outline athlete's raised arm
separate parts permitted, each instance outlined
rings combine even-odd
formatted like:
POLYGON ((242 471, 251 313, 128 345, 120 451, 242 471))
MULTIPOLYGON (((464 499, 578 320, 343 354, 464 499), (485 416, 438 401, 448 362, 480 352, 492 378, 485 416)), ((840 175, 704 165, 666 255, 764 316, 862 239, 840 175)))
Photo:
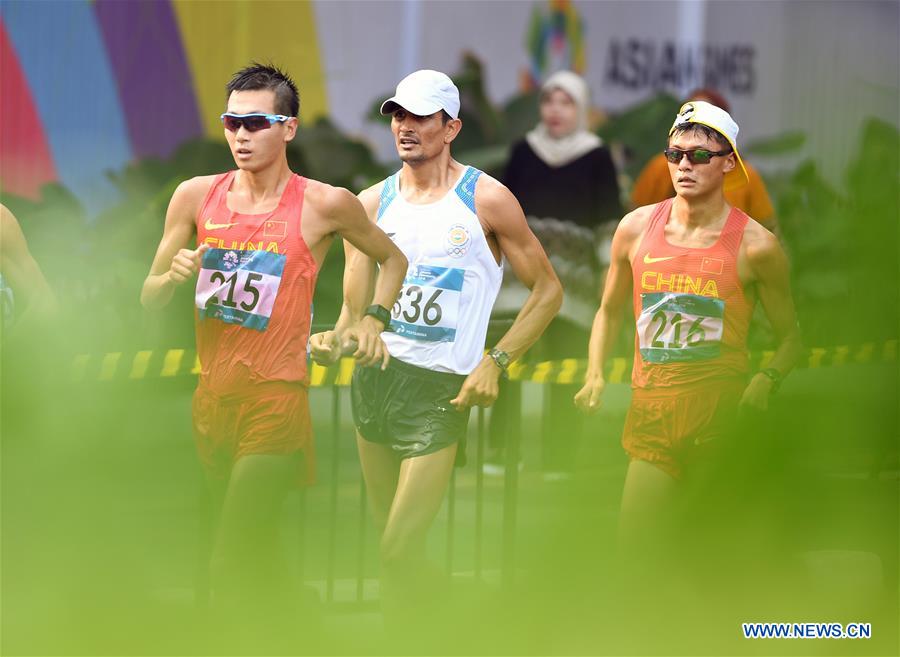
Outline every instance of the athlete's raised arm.
POLYGON ((788 260, 776 236, 762 227, 751 223, 745 234, 742 248, 744 259, 738 264, 748 266, 750 276, 755 285, 762 306, 774 332, 777 344, 776 351, 765 369, 752 378, 743 395, 741 404, 763 410, 767 408, 770 394, 795 365, 803 352, 803 346, 790 289, 788 260))
MULTIPOLYGON (((531 292, 510 328, 495 345, 495 349, 507 353, 511 362, 521 356, 536 342, 561 307, 563 296, 562 287, 540 243, 530 229, 522 209, 515 197, 504 185, 487 175, 481 175, 477 182, 475 195, 476 213, 486 229, 486 233, 496 241, 502 255, 506 257, 516 276, 531 292)), ((493 403, 498 393, 498 378, 502 372, 491 356, 485 356, 474 371, 468 376, 454 403, 460 406, 478 405, 487 406, 493 403)))
POLYGON ((20 330, 31 325, 30 320, 47 320, 54 314, 57 308, 56 298, 29 250, 27 243, 16 218, 8 208, 0 203, 0 254, 2 258, 1 269, 15 295, 23 300, 23 311, 17 323, 20 330))
POLYGON ((188 248, 196 232, 195 219, 214 176, 201 176, 182 182, 176 189, 168 206, 163 234, 148 275, 143 284, 141 295, 141 302, 147 309, 160 309, 170 302, 176 287, 191 278, 199 269, 203 252, 208 249, 208 245, 201 245, 195 249, 188 248))
MULTIPOLYGON (((376 271, 374 261, 362 254, 348 241, 344 239, 343 244, 345 260, 342 289, 343 297, 341 311, 333 329, 311 335, 310 340, 311 356, 317 363, 327 366, 336 363, 345 352, 350 353, 355 348, 346 338, 345 332, 352 327, 363 318, 365 309, 372 301, 376 271)), ((369 219, 374 223, 376 216, 382 182, 361 192, 358 197, 369 219)))
POLYGON ((618 225, 612 241, 609 267, 600 306, 594 318, 589 342, 587 371, 584 384, 575 397, 575 404, 584 411, 592 413, 599 409, 603 392, 606 384, 604 374, 605 367, 615 341, 620 332, 624 311, 629 301, 632 283, 631 255, 646 222, 647 207, 628 213, 618 225))
MULTIPOLYGON (((330 187, 321 197, 321 213, 330 231, 340 234, 351 248, 345 247, 344 306, 339 324, 344 333, 343 338, 358 345, 354 355, 362 366, 380 363, 385 367, 389 356, 379 335, 388 327, 382 321, 370 315, 364 315, 366 302, 389 309, 397 298, 408 267, 407 259, 391 240, 370 219, 361 201, 346 189, 330 187), (372 293, 371 282, 374 263, 379 263, 379 269, 372 293)), ((320 351, 321 341, 318 337, 314 348, 320 351)), ((334 336, 341 336, 339 331, 334 336)))

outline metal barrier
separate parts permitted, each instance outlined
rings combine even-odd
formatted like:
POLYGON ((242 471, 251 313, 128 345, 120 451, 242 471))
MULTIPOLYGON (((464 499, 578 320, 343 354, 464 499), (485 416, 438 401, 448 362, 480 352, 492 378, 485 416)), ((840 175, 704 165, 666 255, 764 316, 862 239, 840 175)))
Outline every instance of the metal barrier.
MULTIPOLYGON (((505 475, 503 491, 500 580, 505 587, 513 584, 515 569, 515 545, 518 501, 518 471, 521 405, 516 403, 506 405, 508 434, 505 444, 505 475)), ((328 541, 324 597, 327 603, 336 603, 336 569, 338 550, 339 489, 342 462, 340 447, 352 434, 341 429, 342 386, 333 386, 331 396, 331 459, 327 466, 329 472, 330 486, 328 493, 328 541)), ((474 454, 474 538, 472 547, 473 577, 482 578, 485 572, 484 553, 485 498, 484 467, 487 442, 487 414, 484 408, 476 408, 474 415, 474 440, 469 439, 469 452, 474 454)), ((359 501, 355 563, 356 567, 354 604, 365 605, 365 593, 368 516, 366 487, 359 465, 354 464, 359 474, 359 501)), ((457 468, 453 469, 446 497, 446 537, 444 569, 451 576, 456 565, 457 513, 459 502, 457 498, 457 468)), ((307 534, 306 525, 308 517, 305 511, 306 500, 304 495, 301 510, 301 542, 307 534)), ((306 545, 301 545, 298 551, 298 571, 305 573, 306 545)), ((512 395, 518 402, 520 395, 512 395)))
MULTIPOLYGON (((166 378, 196 376, 200 373, 200 364, 196 351, 191 349, 170 349, 166 350, 142 350, 131 353, 113 352, 100 355, 80 354, 74 357, 70 365, 69 377, 72 382, 98 381, 103 382, 124 381, 151 378, 166 378)), ((891 362, 897 360, 898 340, 892 339, 880 343, 869 342, 853 346, 816 347, 808 349, 806 356, 796 367, 812 369, 854 363, 891 362)), ((586 359, 564 359, 557 361, 546 361, 523 364, 518 362, 512 363, 509 369, 510 380, 543 383, 571 384, 582 380, 587 368, 586 359)), ((344 358, 338 364, 326 368, 312 362, 309 373, 310 387, 349 385, 354 365, 353 358, 344 358)), ((606 378, 608 383, 623 383, 630 379, 631 359, 619 357, 609 360, 606 378)), ((751 352, 750 368, 764 368, 774 355, 774 351, 751 352)))
MULTIPOLYGON (((567 359, 562 361, 512 365, 509 376, 519 390, 509 389, 510 403, 505 404, 505 473, 502 498, 500 561, 499 568, 501 586, 508 587, 514 583, 516 569, 516 544, 519 480, 518 467, 522 429, 521 422, 521 382, 530 381, 542 384, 572 384, 582 379, 586 364, 583 360, 567 359)), ((331 387, 330 430, 332 453, 328 469, 331 481, 328 496, 327 561, 325 565, 325 601, 337 604, 335 587, 337 576, 339 497, 341 466, 341 446, 353 434, 342 430, 342 396, 350 381, 354 364, 352 359, 345 359, 329 369, 313 364, 310 369, 310 384, 314 387, 331 387)), ((100 356, 80 355, 72 363, 71 378, 75 381, 113 382, 150 378, 171 379, 176 377, 195 376, 199 371, 196 353, 190 350, 174 349, 165 351, 140 351, 133 354, 111 353, 100 356)), ((487 414, 483 408, 475 408, 474 448, 469 450, 475 457, 474 539, 472 549, 473 576, 481 579, 485 573, 485 482, 484 467, 487 441, 487 414)), ((818 368, 853 363, 896 361, 898 341, 891 340, 881 343, 867 343, 855 347, 843 346, 810 349, 801 367, 818 368)), ((358 464, 353 465, 360 474, 356 526, 357 535, 355 560, 356 578, 353 605, 365 605, 366 559, 368 520, 366 488, 358 464)), ((457 496, 457 476, 455 468, 447 494, 447 531, 444 568, 452 574, 457 563, 456 544, 459 507, 457 496)), ((307 572, 307 501, 304 493, 300 502, 300 543, 297 547, 298 570, 302 578, 307 572)), ((631 360, 616 357, 611 361, 607 375, 608 382, 621 383, 628 381, 631 360)), ((201 600, 208 594, 208 582, 203 574, 198 574, 194 585, 201 600)), ((764 367, 772 357, 772 351, 752 354, 752 366, 764 367)))

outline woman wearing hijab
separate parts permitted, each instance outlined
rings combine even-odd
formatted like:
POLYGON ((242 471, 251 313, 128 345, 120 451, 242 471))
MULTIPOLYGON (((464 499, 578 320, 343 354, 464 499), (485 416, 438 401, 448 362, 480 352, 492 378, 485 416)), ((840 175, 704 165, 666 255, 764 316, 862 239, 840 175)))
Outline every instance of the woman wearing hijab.
MULTIPOLYGON (((549 77, 542 87, 540 97, 540 123, 513 147, 503 181, 517 198, 564 285, 565 299, 561 310, 530 355, 532 361, 584 357, 594 311, 600 271, 595 249, 596 227, 621 218, 622 214, 616 170, 609 151, 598 136, 588 130, 589 90, 584 80, 574 72, 560 71, 549 77)), ((582 420, 570 400, 578 386, 551 385, 548 391, 549 404, 543 427, 542 464, 546 479, 565 479, 572 473, 582 420)), ((505 409, 521 391, 518 386, 503 385, 491 422, 491 445, 501 448, 506 434, 505 409)), ((501 472, 500 468, 492 464, 503 460, 495 451, 485 469, 487 473, 501 472)), ((497 302, 503 306, 504 291, 497 302)))
POLYGON ((540 98, 540 123, 514 146, 503 181, 518 199, 526 215, 543 218, 551 217, 590 228, 622 216, 616 170, 609 152, 599 137, 588 130, 589 90, 584 80, 576 74, 568 71, 560 71, 548 78, 542 88, 540 98))

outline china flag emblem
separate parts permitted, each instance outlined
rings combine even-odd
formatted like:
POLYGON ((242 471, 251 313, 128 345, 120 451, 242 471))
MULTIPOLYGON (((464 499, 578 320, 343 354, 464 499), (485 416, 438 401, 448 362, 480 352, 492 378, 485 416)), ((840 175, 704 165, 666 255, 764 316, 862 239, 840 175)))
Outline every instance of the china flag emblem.
POLYGON ((719 258, 703 257, 700 269, 702 273, 717 274, 722 274, 724 267, 724 260, 719 258))
POLYGON ((286 233, 287 221, 267 220, 264 224, 264 237, 280 239, 286 237, 286 233))

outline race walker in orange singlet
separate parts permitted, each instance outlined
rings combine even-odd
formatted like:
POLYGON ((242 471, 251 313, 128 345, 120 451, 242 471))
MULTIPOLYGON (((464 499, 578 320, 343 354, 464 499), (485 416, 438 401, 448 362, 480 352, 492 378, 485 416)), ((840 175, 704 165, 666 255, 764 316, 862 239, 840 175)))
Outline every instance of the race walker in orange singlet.
POLYGON ((197 242, 211 247, 203 255, 196 288, 196 339, 201 368, 200 380, 194 400, 194 430, 198 448, 206 466, 216 472, 227 472, 232 461, 244 454, 286 454, 302 450, 305 466, 302 480, 310 484, 314 475, 314 453, 307 395, 306 349, 311 320, 310 311, 317 273, 316 263, 300 232, 306 179, 292 174, 274 211, 261 214, 245 214, 229 209, 226 196, 235 176, 234 171, 216 177, 197 216, 197 242))
POLYGON ((630 456, 651 462, 678 478, 681 474, 681 461, 688 460, 694 446, 715 439, 727 430, 733 414, 719 410, 719 406, 736 409, 749 367, 746 341, 753 308, 738 274, 738 254, 749 216, 732 207, 717 242, 705 249, 672 245, 665 239, 665 228, 673 207, 671 198, 654 206, 632 264, 633 307, 636 320, 635 352, 632 378, 633 400, 622 441, 630 456), (687 403, 685 395, 697 397, 696 403, 687 403))
MULTIPOLYGON (((174 297, 176 288, 194 283, 197 346, 201 371, 193 402, 193 426, 196 445, 207 475, 216 527, 210 558, 210 588, 225 631, 241 631, 251 615, 264 624, 278 616, 291 590, 280 564, 279 524, 282 504, 291 486, 313 481, 314 455, 307 387, 307 350, 315 278, 334 238, 341 237, 380 264, 373 296, 374 303, 391 306, 398 293, 408 265, 401 251, 369 220, 360 202, 351 192, 293 174, 287 163, 287 145, 297 134, 300 99, 295 84, 285 73, 272 66, 253 64, 235 73, 226 88, 227 107, 222 116, 223 134, 238 170, 186 180, 175 190, 167 211, 163 235, 141 293, 141 303, 150 310, 163 309, 174 297)), ((357 320, 346 330, 347 341, 357 346, 353 355, 361 366, 386 360, 386 350, 380 338, 385 322, 369 315, 357 320)), ((278 636, 267 627, 261 636, 278 636)))
POLYGON ((613 240, 610 270, 592 332, 586 381, 574 401, 588 413, 598 410, 605 385, 604 370, 626 305, 631 297, 636 325, 632 399, 621 442, 631 458, 622 511, 640 497, 639 490, 661 491, 663 480, 681 480, 691 465, 710 454, 708 446, 717 444, 732 429, 740 405, 765 409, 770 395, 793 365, 801 348, 788 279, 787 261, 776 237, 742 211, 727 204, 723 190, 746 184, 748 176, 736 146, 738 127, 726 111, 707 102, 693 101, 683 105, 670 132, 665 155, 676 197, 634 210, 621 221, 613 240), (748 380, 749 368, 747 337, 755 301, 761 300, 779 345, 768 367, 748 380))

